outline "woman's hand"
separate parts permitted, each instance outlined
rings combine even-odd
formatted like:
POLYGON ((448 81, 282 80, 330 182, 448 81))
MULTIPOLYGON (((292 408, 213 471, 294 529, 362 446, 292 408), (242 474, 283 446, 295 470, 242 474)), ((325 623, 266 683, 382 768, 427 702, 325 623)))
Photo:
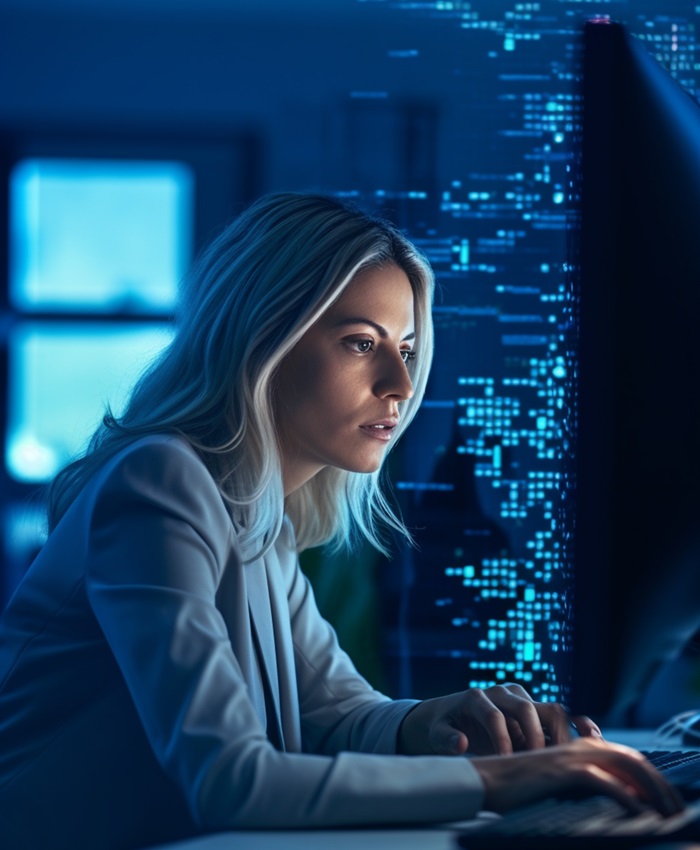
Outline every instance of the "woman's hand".
POLYGON ((410 755, 427 754, 458 755, 467 752, 473 755, 505 755, 516 751, 541 749, 548 745, 564 744, 571 741, 573 727, 581 737, 602 739, 602 735, 597 725, 587 717, 571 717, 560 704, 534 702, 524 688, 516 684, 505 684, 484 689, 471 689, 463 692, 421 702, 405 716, 399 731, 397 752, 410 755))
POLYGON ((559 798, 589 796, 602 794, 612 797, 634 813, 650 806, 666 816, 682 810, 683 804, 678 794, 639 752, 629 748, 589 738, 535 752, 520 753, 507 758, 493 756, 473 759, 472 763, 481 776, 485 790, 484 809, 501 812, 549 797, 559 798))

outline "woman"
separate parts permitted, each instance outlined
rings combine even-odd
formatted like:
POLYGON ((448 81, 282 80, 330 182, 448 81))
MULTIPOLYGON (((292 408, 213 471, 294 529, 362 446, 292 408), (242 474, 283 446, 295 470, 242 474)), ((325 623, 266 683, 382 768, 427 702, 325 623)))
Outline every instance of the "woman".
POLYGON ((559 706, 534 703, 519 686, 500 687, 421 702, 388 700, 362 680, 317 611, 309 585, 298 569, 297 550, 326 540, 338 546, 359 535, 383 550, 382 529, 409 535, 382 495, 377 476, 387 451, 410 422, 423 394, 431 357, 431 272, 423 257, 391 226, 321 196, 279 195, 262 199, 224 231, 198 262, 183 291, 176 340, 137 385, 122 419, 106 416, 87 453, 58 476, 50 492, 48 541, 0 620, 0 813, 5 847, 136 848, 209 830, 440 821, 470 817, 483 807, 500 810, 557 792, 608 792, 632 808, 647 803, 668 814, 679 807, 673 793, 637 753, 602 743, 598 728, 585 717, 574 721, 585 741, 568 744, 570 719, 559 706))

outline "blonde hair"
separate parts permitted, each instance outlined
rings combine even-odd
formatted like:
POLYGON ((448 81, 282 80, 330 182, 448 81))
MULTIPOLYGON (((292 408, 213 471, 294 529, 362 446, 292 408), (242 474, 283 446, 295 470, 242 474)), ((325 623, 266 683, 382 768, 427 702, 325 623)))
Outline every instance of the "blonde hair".
MULTIPOLYGON (((423 255, 392 225, 326 196, 284 193, 265 196, 232 222, 201 255, 182 286, 174 340, 135 385, 123 415, 117 419, 108 411, 83 457, 68 465, 53 481, 49 495, 49 528, 53 528, 97 468, 127 444, 150 433, 178 433, 190 443, 208 466, 241 531, 243 545, 252 542, 263 549, 278 536, 285 509, 273 403, 274 377, 279 364, 307 330, 340 295, 360 270, 394 263, 405 272, 413 289, 417 356, 409 365, 415 395, 403 403, 397 439, 413 418, 423 396, 432 357, 433 339, 431 315, 434 276, 423 255)), ((299 549, 319 544, 348 545, 359 535, 386 553, 385 531, 391 528, 410 540, 409 532, 389 504, 380 487, 380 472, 362 474, 326 467, 286 499, 286 510, 294 526, 299 549)))

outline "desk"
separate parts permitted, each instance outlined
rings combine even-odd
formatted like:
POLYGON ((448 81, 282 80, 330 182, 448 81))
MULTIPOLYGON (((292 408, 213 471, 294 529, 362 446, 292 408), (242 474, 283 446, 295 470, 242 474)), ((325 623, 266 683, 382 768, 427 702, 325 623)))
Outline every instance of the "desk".
POLYGON ((661 746, 655 745, 655 730, 648 729, 602 729, 604 736, 608 741, 632 747, 640 750, 665 749, 683 749, 682 747, 670 746, 661 746))
MULTIPOLYGON (((287 832, 226 832, 159 847, 153 850, 458 850, 453 828, 410 829, 309 831, 287 832)), ((641 850, 700 850, 700 844, 693 842, 667 842, 644 846, 641 850)), ((591 838, 591 849, 595 849, 595 840, 591 838)), ((516 842, 512 850, 518 850, 516 842)))
POLYGON ((454 834, 451 828, 430 828, 372 830, 352 829, 336 830, 265 832, 232 832, 220 833, 167 845, 156 850, 455 850, 454 834))

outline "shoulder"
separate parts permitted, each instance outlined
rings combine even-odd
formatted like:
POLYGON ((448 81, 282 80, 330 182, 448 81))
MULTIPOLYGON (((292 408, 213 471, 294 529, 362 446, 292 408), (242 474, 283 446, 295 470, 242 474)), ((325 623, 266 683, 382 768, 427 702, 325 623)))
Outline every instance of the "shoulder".
POLYGON ((155 434, 136 439, 118 452, 105 464, 105 468, 120 466, 136 463, 145 463, 155 466, 172 464, 175 460, 187 463, 196 463, 206 469, 205 465, 187 440, 183 437, 173 434, 155 434))
POLYGON ((143 511, 154 510, 171 515, 175 519, 182 518, 201 530, 210 529, 218 533, 231 530, 230 516, 217 484, 207 466, 187 441, 182 437, 164 434, 148 436, 135 441, 110 458, 96 474, 86 489, 86 496, 92 504, 93 518, 98 521, 103 516, 137 510, 143 511))
POLYGON ((136 440, 109 459, 95 476, 94 484, 98 489, 111 488, 135 488, 147 492, 151 488, 157 490, 184 489, 219 493, 216 482, 204 462, 185 439, 175 435, 150 435, 136 440))

